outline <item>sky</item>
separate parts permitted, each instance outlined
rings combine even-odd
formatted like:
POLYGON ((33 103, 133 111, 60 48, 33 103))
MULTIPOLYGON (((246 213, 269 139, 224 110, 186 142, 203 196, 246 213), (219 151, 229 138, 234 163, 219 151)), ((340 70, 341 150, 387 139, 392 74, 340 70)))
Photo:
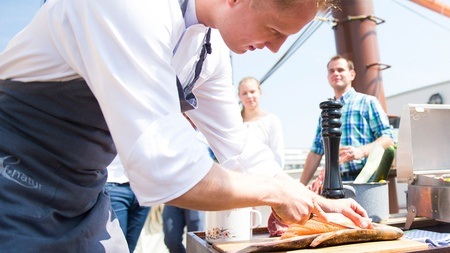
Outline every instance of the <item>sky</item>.
MULTIPOLYGON (((380 62, 392 66, 381 73, 385 95, 389 97, 406 91, 450 80, 450 18, 444 16, 420 6, 407 0, 373 0, 375 16, 386 21, 376 27, 380 62)), ((283 125, 284 137, 286 148, 309 148, 312 143, 320 114, 319 103, 334 95, 327 81, 326 63, 336 52, 334 33, 330 23, 325 22, 319 28, 262 86, 263 94, 261 101, 261 107, 266 111, 273 113, 279 117, 283 125)), ((259 79, 264 76, 298 38, 300 33, 291 36, 280 50, 275 54, 266 49, 246 53, 242 55, 232 54, 233 76, 233 81, 236 86, 243 77, 253 76, 259 79)), ((9 40, 29 22, 43 1, 39 0, 0 0, 0 51, 5 48, 9 40)), ((440 0, 450 6, 450 0, 440 0)))

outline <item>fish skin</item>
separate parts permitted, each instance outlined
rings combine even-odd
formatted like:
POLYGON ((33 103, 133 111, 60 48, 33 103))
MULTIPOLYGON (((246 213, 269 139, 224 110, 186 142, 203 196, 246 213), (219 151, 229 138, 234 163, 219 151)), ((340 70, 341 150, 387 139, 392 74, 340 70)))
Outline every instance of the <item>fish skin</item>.
POLYGON ((345 229, 337 231, 311 235, 301 236, 297 236, 285 239, 275 240, 277 241, 255 243, 237 252, 244 252, 248 253, 253 252, 276 252, 301 249, 323 247, 341 245, 345 244, 366 242, 373 241, 382 241, 395 240, 401 238, 403 235, 403 231, 398 228, 380 224, 374 224, 374 229, 345 229))
POLYGON ((337 245, 352 243, 374 241, 380 241, 395 240, 401 238, 403 235, 403 231, 398 228, 387 226, 380 226, 375 226, 375 229, 348 229, 332 232, 321 234, 313 240, 309 246, 312 247, 323 247, 337 245))

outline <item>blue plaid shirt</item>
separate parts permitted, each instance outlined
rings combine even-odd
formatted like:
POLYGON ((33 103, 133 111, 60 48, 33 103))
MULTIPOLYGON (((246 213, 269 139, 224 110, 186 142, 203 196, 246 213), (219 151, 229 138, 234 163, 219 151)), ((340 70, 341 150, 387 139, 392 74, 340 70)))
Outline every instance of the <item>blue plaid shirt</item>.
MULTIPOLYGON (((344 105, 341 109, 342 114, 341 119, 342 124, 341 129, 342 133, 340 142, 341 146, 350 146, 359 147, 370 143, 384 135, 393 138, 392 126, 391 128, 388 118, 380 103, 376 97, 360 93, 352 88, 340 98, 340 102, 344 105)), ((320 118, 314 141, 310 151, 322 155, 324 154, 324 149, 322 139, 322 130, 321 125, 322 119, 320 118)), ((361 160, 356 160, 346 163, 340 165, 340 171, 343 172, 361 170, 364 166, 367 159, 365 158, 361 160)))

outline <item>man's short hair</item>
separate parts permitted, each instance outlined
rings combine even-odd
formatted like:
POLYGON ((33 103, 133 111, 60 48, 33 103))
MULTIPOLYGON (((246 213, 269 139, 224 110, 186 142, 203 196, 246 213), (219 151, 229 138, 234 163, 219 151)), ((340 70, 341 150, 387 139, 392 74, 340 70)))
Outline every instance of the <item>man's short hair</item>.
POLYGON ((332 57, 329 61, 327 65, 327 67, 329 66, 330 62, 340 59, 342 59, 346 61, 347 61, 347 63, 349 70, 354 70, 354 63, 350 60, 346 58, 341 55, 336 55, 332 57))

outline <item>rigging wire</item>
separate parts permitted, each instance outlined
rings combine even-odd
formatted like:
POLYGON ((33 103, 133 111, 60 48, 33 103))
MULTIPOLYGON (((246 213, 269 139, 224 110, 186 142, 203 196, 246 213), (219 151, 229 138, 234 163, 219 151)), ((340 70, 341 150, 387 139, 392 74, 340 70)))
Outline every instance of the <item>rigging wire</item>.
POLYGON ((275 72, 294 54, 299 47, 305 43, 308 39, 323 23, 323 21, 328 21, 328 18, 331 14, 331 9, 328 9, 323 12, 315 19, 310 23, 307 26, 299 36, 297 39, 286 52, 275 64, 263 77, 260 81, 260 85, 266 80, 275 72))
POLYGON ((407 6, 402 3, 398 2, 397 0, 393 0, 393 2, 417 15, 435 25, 449 32, 450 32, 450 28, 444 26, 433 20, 418 12, 407 6))

